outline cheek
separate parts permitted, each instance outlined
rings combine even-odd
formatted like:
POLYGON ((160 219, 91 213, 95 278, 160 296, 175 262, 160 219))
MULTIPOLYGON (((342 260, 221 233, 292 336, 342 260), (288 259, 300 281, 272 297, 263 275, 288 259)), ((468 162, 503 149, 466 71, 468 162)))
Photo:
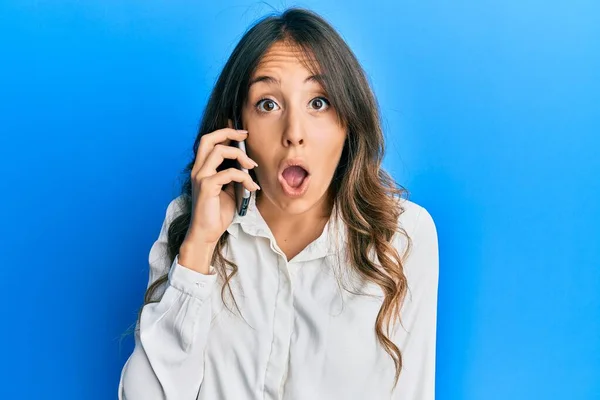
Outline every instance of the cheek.
POLYGON ((264 152, 265 146, 262 138, 255 136, 250 135, 246 140, 246 147, 248 155, 252 158, 258 163, 260 160, 264 160, 264 152))
POLYGON ((275 149, 272 141, 265 140, 263 137, 259 138, 255 137, 251 138, 249 137, 246 142, 247 155, 258 163, 259 167, 255 169, 255 174, 260 178, 271 172, 274 156, 271 152, 275 149))
POLYGON ((339 163, 345 142, 345 136, 340 136, 339 132, 334 132, 328 141, 321 140, 321 145, 318 149, 322 165, 322 171, 328 171, 323 177, 325 179, 329 175, 334 173, 339 163))
POLYGON ((322 146, 328 157, 333 158, 329 161, 337 162, 337 158, 341 155, 345 142, 346 137, 345 133, 336 130, 328 133, 325 137, 327 138, 325 141, 321 138, 320 142, 322 146))

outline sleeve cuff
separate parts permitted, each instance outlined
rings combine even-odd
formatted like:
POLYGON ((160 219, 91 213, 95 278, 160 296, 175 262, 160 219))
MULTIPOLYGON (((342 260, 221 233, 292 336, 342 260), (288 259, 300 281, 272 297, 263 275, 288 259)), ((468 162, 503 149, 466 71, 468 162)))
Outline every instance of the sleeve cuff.
POLYGON ((168 274, 169 284, 181 291, 199 299, 204 300, 209 297, 217 277, 215 268, 211 265, 209 270, 210 274, 204 274, 183 266, 178 263, 178 255, 176 255, 168 274))

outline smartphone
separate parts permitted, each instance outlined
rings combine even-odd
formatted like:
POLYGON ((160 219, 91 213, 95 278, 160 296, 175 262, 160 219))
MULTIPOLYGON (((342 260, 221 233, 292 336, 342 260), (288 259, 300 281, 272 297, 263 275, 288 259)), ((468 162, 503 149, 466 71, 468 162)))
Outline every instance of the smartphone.
MULTIPOLYGON (((238 182, 234 182, 234 188, 236 200, 236 208, 238 215, 242 216, 246 215, 247 210, 250 199, 251 193, 243 184, 238 182)), ((246 149, 245 140, 240 141, 233 141, 237 146, 240 149, 246 154, 246 149)), ((236 167, 246 173, 248 173, 248 169, 242 166, 237 159, 235 161, 236 167)), ((234 116, 234 129, 241 129, 239 121, 234 116)))

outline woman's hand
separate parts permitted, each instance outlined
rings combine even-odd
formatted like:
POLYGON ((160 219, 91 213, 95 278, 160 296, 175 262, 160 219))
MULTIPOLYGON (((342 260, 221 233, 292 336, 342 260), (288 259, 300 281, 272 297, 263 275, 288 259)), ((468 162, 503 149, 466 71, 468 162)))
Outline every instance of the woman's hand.
MULTIPOLYGON (((236 211, 236 202, 233 182, 241 182, 249 191, 255 191, 261 188, 252 180, 250 175, 236 168, 230 168, 217 173, 217 169, 225 159, 237 159, 241 165, 249 169, 254 168, 257 164, 237 147, 230 146, 231 140, 241 141, 247 138, 247 131, 232 129, 232 123, 229 119, 229 127, 217 130, 202 136, 198 149, 194 165, 191 172, 192 190, 192 207, 190 224, 180 250, 180 259, 182 264, 189 268, 207 271, 208 265, 195 267, 183 264, 183 249, 188 253, 194 249, 198 251, 207 251, 215 246, 221 236, 231 223, 236 211)), ((206 253, 201 257, 197 254, 188 258, 192 260, 198 259, 211 260, 206 253)))

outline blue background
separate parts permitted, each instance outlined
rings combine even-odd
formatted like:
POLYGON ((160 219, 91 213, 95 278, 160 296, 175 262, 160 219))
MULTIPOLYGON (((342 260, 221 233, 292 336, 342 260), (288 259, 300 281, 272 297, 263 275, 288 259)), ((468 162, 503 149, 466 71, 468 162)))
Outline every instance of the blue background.
POLYGON ((294 5, 311 7, 330 21, 342 34, 365 67, 381 106, 388 145, 385 167, 412 193, 410 199, 428 208, 437 224, 440 246, 440 278, 436 388, 438 399, 600 399, 600 210, 600 4, 593 1, 384 1, 374 2, 345 1, 266 2, 120 1, 16 1, 0 2, 0 100, 1 238, 2 348, 0 398, 115 399, 120 370, 134 346, 131 336, 121 342, 119 337, 134 321, 148 280, 147 254, 159 231, 168 202, 179 193, 180 172, 189 158, 201 113, 218 72, 244 31, 263 14, 294 5))

